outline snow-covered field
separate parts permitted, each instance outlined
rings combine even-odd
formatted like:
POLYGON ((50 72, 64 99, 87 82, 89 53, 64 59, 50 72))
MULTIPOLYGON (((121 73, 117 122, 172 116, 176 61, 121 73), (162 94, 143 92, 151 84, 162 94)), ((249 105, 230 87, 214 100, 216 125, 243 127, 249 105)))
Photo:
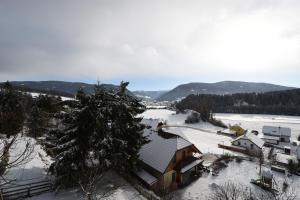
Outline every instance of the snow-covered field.
MULTIPOLYGON (((202 122, 195 124, 185 124, 184 122, 188 114, 177 114, 173 111, 164 109, 150 109, 141 114, 144 118, 160 119, 167 122, 167 126, 187 126, 192 128, 180 127, 182 128, 176 127, 169 128, 172 132, 176 133, 181 136, 195 144, 203 153, 209 152, 214 153, 219 153, 223 152, 223 150, 216 148, 217 144, 228 143, 232 139, 229 137, 216 134, 217 130, 221 130, 222 128, 214 126, 209 123, 202 122)), ((269 125, 276 126, 287 127, 291 128, 292 132, 292 140, 296 139, 296 138, 300 133, 300 117, 288 116, 265 115, 243 114, 216 114, 215 117, 223 121, 227 125, 232 124, 230 125, 238 124, 245 129, 254 130, 261 132, 264 125, 269 125)))
MULTIPOLYGON (((32 97, 38 97, 40 95, 45 95, 47 94, 39 93, 32 92, 30 93, 32 97)), ((74 100, 74 98, 66 97, 61 96, 62 101, 73 100, 74 100)))

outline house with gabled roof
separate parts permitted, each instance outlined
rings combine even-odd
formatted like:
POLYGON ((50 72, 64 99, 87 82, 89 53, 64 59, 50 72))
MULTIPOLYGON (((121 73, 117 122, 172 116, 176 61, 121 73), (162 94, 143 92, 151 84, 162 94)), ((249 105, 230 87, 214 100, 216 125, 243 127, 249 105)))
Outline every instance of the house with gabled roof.
POLYGON ((239 137, 232 141, 232 145, 240 147, 245 148, 246 152, 252 155, 259 156, 260 156, 262 152, 262 148, 264 145, 264 141, 256 135, 253 133, 249 131, 246 131, 245 134, 239 137))
POLYGON ((202 165, 203 160, 201 158, 202 154, 192 143, 177 135, 157 130, 158 120, 142 120, 149 127, 144 130, 144 134, 148 139, 150 143, 143 145, 139 152, 140 169, 136 174, 142 182, 151 189, 155 191, 161 191, 172 190, 189 182, 190 182, 192 176, 198 172, 198 170, 202 165))

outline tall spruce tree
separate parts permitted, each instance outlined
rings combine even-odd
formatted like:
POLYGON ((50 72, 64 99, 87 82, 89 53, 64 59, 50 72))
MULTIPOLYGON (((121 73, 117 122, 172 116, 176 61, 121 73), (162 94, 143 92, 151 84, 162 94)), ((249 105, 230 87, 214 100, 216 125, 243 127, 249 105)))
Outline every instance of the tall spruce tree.
POLYGON ((144 127, 140 124, 141 118, 137 118, 136 115, 143 112, 145 108, 140 102, 126 93, 126 87, 128 83, 122 83, 118 92, 112 91, 108 91, 98 84, 95 88, 95 94, 87 96, 82 91, 78 91, 77 102, 72 104, 74 107, 69 107, 69 111, 64 112, 61 120, 63 127, 52 132, 53 138, 57 142, 55 146, 52 150, 56 156, 55 161, 51 166, 51 170, 57 177, 58 183, 70 186, 70 183, 75 183, 88 181, 86 176, 88 171, 96 168, 99 174, 111 168, 124 171, 128 169, 132 169, 135 165, 138 157, 138 152, 140 148, 146 141, 142 133, 144 127))
POLYGON ((28 121, 28 135, 32 137, 36 138, 43 135, 46 131, 47 123, 46 113, 41 110, 37 105, 36 101, 33 101, 33 104, 30 111, 28 121))
POLYGON ((12 136, 18 133, 22 130, 25 117, 24 110, 24 106, 22 102, 22 95, 21 93, 14 90, 12 86, 9 82, 6 82, 0 89, 0 133, 5 135, 8 137, 12 136))
POLYGON ((90 147, 89 140, 90 136, 93 132, 93 125, 92 116, 90 112, 89 102, 84 102, 83 99, 90 97, 83 97, 78 101, 75 102, 64 112, 57 113, 58 119, 62 123, 54 130, 50 131, 50 136, 55 143, 54 147, 50 150, 55 156, 55 162, 51 165, 50 170, 57 178, 57 182, 60 184, 65 184, 65 186, 72 186, 72 184, 77 184, 76 182, 87 168, 86 160, 90 147))

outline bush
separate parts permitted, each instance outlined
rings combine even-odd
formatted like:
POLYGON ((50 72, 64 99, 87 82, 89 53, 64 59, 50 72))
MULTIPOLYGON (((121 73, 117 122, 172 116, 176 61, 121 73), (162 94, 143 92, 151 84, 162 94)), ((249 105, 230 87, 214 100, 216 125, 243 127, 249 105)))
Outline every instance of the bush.
POLYGON ((200 114, 196 112, 191 113, 188 117, 187 115, 187 120, 186 118, 185 123, 190 124, 196 123, 200 122, 200 114))
POLYGON ((235 160, 237 163, 240 163, 244 160, 240 157, 236 157, 235 160))

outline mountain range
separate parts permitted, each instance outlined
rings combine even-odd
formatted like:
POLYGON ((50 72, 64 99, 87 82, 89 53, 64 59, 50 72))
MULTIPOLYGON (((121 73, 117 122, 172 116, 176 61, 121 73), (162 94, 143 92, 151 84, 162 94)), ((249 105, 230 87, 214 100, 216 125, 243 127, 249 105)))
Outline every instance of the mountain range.
MULTIPOLYGON (((296 88, 266 83, 245 82, 237 81, 221 81, 223 82, 211 83, 193 83, 183 84, 179 85, 173 89, 168 91, 134 91, 132 92, 128 90, 129 93, 136 96, 141 99, 145 100, 154 101, 152 100, 161 101, 174 101, 182 99, 191 94, 216 94, 220 95, 240 93, 259 93, 294 89, 296 88)), ((90 84, 79 82, 51 81, 14 81, 11 82, 13 86, 24 90, 32 92, 49 93, 55 94, 63 96, 74 96, 80 87, 87 93, 93 93, 95 84, 90 84)), ((118 86, 110 84, 101 84, 106 88, 112 90, 117 90, 118 86)))

